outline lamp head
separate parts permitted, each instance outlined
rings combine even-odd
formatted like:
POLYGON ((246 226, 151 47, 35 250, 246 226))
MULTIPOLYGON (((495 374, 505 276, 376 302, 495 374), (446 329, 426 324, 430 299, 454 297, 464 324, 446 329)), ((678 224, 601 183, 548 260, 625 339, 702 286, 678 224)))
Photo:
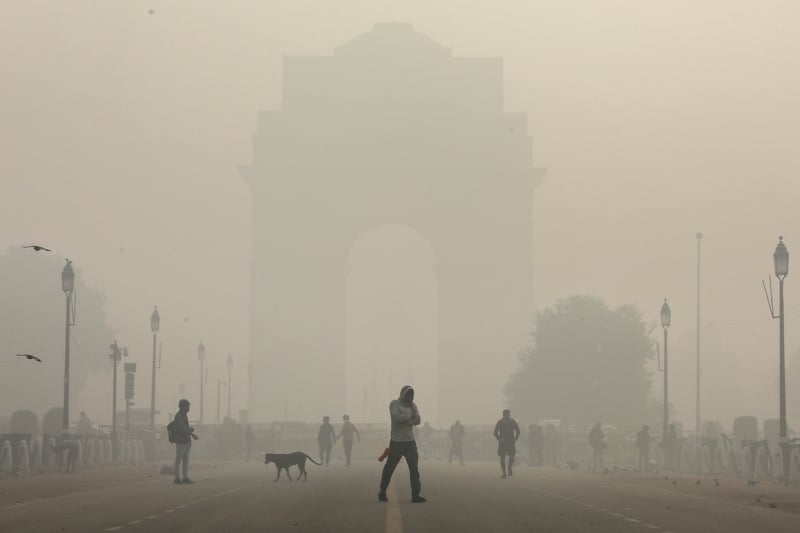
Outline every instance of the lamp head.
POLYGON ((156 306, 151 316, 150 323, 151 321, 151 331, 154 333, 158 333, 160 326, 160 316, 158 312, 157 306, 156 306))
POLYGON ((63 269, 61 278, 62 282, 62 290, 68 295, 72 293, 74 289, 74 283, 75 273, 70 260, 66 258, 66 264, 63 269))
POLYGON ((660 311, 661 324, 663 328, 669 328, 671 321, 671 310, 667 302, 667 299, 665 298, 660 311))
POLYGON ((789 256, 788 251, 783 241, 783 237, 779 235, 779 241, 773 255, 775 271, 776 276, 780 279, 782 279, 788 275, 788 270, 789 256))

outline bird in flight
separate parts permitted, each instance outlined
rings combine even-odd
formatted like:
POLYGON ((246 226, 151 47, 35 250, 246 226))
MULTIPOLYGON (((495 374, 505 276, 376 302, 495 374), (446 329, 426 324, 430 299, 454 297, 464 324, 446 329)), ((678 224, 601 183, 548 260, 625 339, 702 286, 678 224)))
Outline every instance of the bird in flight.
POLYGON ((34 360, 40 362, 42 362, 42 360, 38 357, 34 355, 28 354, 15 354, 20 357, 25 357, 30 360, 34 360))
POLYGON ((51 250, 43 246, 39 245, 31 245, 27 246, 23 246, 23 248, 32 248, 36 251, 38 252, 43 250, 49 252, 51 252, 51 250))

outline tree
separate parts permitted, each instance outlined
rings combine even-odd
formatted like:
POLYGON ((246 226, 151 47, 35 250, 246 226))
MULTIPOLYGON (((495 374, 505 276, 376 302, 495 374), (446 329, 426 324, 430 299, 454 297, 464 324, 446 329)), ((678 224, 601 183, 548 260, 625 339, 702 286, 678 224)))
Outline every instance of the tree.
POLYGON ((15 411, 11 416, 9 424, 9 433, 27 433, 35 435, 39 433, 39 429, 38 416, 31 410, 24 409, 15 411))
POLYGON ((564 422, 587 426, 598 420, 630 429, 651 421, 650 376, 645 365, 654 355, 648 329, 635 306, 627 305, 611 310, 599 298, 577 295, 566 298, 538 315, 532 345, 520 354, 521 366, 511 377, 505 391, 514 415, 530 420, 545 419, 560 419, 564 422))
POLYGON ((51 407, 44 415, 42 419, 42 434, 60 434, 63 430, 62 426, 63 416, 63 407, 51 407))
MULTIPOLYGON (((3 296, 0 306, 0 346, 4 355, 0 368, 0 410, 7 412, 17 408, 28 408, 40 414, 53 405, 61 405, 63 401, 65 315, 65 296, 61 287, 61 272, 65 263, 64 259, 52 254, 25 249, 20 246, 0 255, 0 292, 3 296), (43 358, 43 363, 16 357, 14 353, 31 353, 43 358)), ((77 269, 75 278, 76 308, 76 324, 71 330, 70 390, 72 419, 81 410, 75 401, 86 383, 86 377, 92 372, 108 373, 111 369, 108 359, 108 346, 114 338, 114 332, 106 322, 103 293, 87 286, 81 275, 80 265, 75 265, 77 269)))

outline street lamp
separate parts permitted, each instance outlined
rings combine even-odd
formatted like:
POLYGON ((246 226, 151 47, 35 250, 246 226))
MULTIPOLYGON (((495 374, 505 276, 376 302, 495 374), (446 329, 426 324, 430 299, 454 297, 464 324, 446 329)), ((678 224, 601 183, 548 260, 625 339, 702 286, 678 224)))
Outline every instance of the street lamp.
POLYGON ((113 450, 113 454, 116 458, 116 420, 117 410, 116 406, 117 396, 117 367, 122 358, 128 356, 128 351, 126 347, 120 348, 116 340, 110 345, 111 351, 109 358, 111 359, 113 366, 112 406, 112 428, 111 435, 113 450))
POLYGON ((231 416, 231 374, 234 362, 232 357, 230 354, 227 359, 228 381, 228 396, 227 417, 230 418, 231 416))
POLYGON ((669 419, 668 410, 668 331, 671 321, 671 310, 665 298, 660 311, 661 326, 662 326, 664 334, 664 367, 663 371, 664 375, 664 394, 663 407, 664 411, 663 418, 663 437, 665 440, 668 430, 669 419))
POLYGON ((156 306, 150 318, 151 332, 153 333, 152 370, 152 376, 150 420, 151 431, 155 429, 155 401, 156 379, 156 353, 157 337, 160 327, 160 316, 156 306))
POLYGON ((784 280, 788 273, 789 254, 781 235, 773 255, 775 274, 779 281, 779 336, 780 370, 780 436, 783 441, 787 436, 786 405, 785 366, 784 317, 784 280))
POLYGON ((197 356, 200 363, 200 423, 202 426, 203 422, 204 396, 203 397, 204 389, 204 368, 205 352, 205 348, 201 340, 197 348, 197 356))
POLYGON ((64 394, 63 405, 62 425, 65 432, 69 430, 69 392, 70 372, 69 368, 70 358, 70 328, 74 323, 74 309, 72 309, 72 297, 74 290, 74 283, 75 273, 70 260, 66 258, 66 264, 63 269, 61 275, 62 289, 66 296, 65 344, 64 394))

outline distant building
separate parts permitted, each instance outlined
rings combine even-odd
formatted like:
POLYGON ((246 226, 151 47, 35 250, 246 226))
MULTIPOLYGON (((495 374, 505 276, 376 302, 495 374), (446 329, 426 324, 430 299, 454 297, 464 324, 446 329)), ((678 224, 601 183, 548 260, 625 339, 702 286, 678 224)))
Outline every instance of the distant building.
MULTIPOLYGON (((405 24, 386 23, 336 49, 331 57, 285 57, 282 109, 260 113, 254 138, 252 165, 240 169, 253 194, 253 240, 251 306, 252 420, 316 420, 323 414, 345 413, 345 356, 347 256, 356 238, 380 224, 403 224, 419 232, 435 250, 438 287, 438 389, 439 403, 439 419, 492 420, 501 406, 502 388, 516 364, 517 351, 526 344, 533 321, 532 194, 544 171, 531 166, 531 147, 526 114, 504 112, 502 59, 498 58, 462 58, 405 24), (465 397, 479 394, 485 398, 464 412, 460 406, 465 397), (315 400, 304 399, 306 391, 315 391, 315 400)), ((397 391, 385 391, 387 402, 397 391)))

